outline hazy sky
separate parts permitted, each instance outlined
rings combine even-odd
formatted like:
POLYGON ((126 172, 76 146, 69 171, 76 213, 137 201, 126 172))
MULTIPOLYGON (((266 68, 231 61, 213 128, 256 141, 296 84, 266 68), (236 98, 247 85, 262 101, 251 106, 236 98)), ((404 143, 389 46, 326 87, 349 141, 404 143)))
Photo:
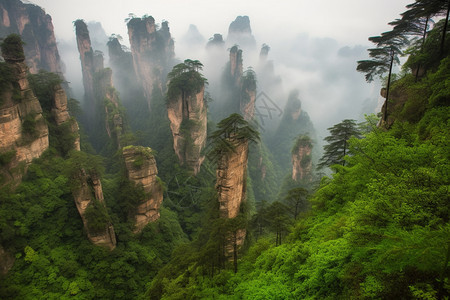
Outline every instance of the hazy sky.
POLYGON ((146 14, 152 15, 158 23, 162 20, 169 21, 173 36, 177 39, 186 31, 189 24, 196 24, 200 30, 206 37, 210 37, 215 33, 225 34, 229 24, 239 15, 249 15, 254 35, 270 37, 275 40, 293 36, 295 34, 305 32, 312 36, 333 38, 347 44, 365 44, 368 36, 375 35, 389 29, 387 23, 397 18, 399 14, 405 10, 405 5, 413 1, 399 0, 326 0, 265 0, 255 1, 229 0, 225 1, 195 0, 174 1, 170 0, 113 0, 34 0, 30 2, 40 5, 52 16, 56 34, 60 37, 67 37, 73 34, 73 28, 72 21, 79 19, 100 21, 108 34, 116 33, 126 37, 126 26, 124 20, 130 12, 139 16, 146 14))
MULTIPOLYGON (((367 84, 364 80, 364 75, 356 72, 356 61, 367 57, 366 47, 372 47, 367 38, 392 29, 387 23, 396 19, 413 0, 276 0, 247 1, 239 0, 216 1, 196 0, 175 1, 171 0, 129 0, 125 1, 97 0, 33 0, 32 2, 44 8, 46 12, 52 16, 56 35, 67 71, 66 76, 75 90, 81 90, 81 69, 75 42, 75 35, 72 22, 77 19, 100 22, 108 35, 113 33, 122 35, 124 44, 129 44, 125 20, 130 12, 139 17, 145 14, 152 15, 157 23, 167 19, 175 44, 175 55, 181 59, 192 58, 202 60, 201 48, 190 48, 189 44, 183 44, 183 37, 186 33, 190 24, 195 24, 204 38, 208 39, 215 33, 221 33, 226 40, 229 25, 238 15, 248 15, 258 48, 265 42, 272 48, 268 58, 274 61, 275 73, 281 76, 286 93, 295 88, 299 89, 303 107, 309 114, 321 137, 328 135, 326 129, 346 118, 360 119, 365 107, 374 107, 383 100, 379 98, 379 86, 367 84)), ((214 65, 205 65, 205 76, 215 69, 219 72, 228 56, 225 52, 222 60, 214 65)), ((253 65, 258 53, 244 53, 244 66, 253 65)), ((284 102, 278 103, 283 108, 284 102)))

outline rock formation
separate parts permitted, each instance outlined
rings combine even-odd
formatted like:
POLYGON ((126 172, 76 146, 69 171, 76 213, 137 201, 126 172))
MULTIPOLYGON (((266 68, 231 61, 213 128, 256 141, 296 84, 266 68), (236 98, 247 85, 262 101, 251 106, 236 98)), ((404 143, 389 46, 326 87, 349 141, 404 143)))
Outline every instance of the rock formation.
POLYGON ((79 128, 78 124, 75 119, 70 117, 68 110, 67 103, 67 97, 65 92, 61 85, 58 85, 54 88, 53 105, 51 112, 57 126, 60 126, 67 123, 69 125, 71 133, 75 135, 76 137, 74 142, 73 149, 80 151, 80 143, 79 128))
POLYGON ((250 21, 249 16, 239 16, 230 24, 228 32, 227 43, 229 46, 234 45, 239 45, 246 50, 254 50, 256 47, 256 42, 251 30, 250 21))
POLYGON ((166 75, 174 57, 174 43, 170 33, 167 21, 162 22, 160 30, 156 30, 155 20, 152 16, 140 18, 132 18, 127 24, 135 73, 144 90, 144 94, 151 111, 153 89, 158 89, 162 94, 166 75))
POLYGON ((24 42, 24 50, 27 64, 31 73, 36 73, 41 69, 56 73, 62 77, 62 71, 60 58, 54 34, 52 21, 51 17, 47 14, 39 7, 33 4, 25 4, 18 0, 0 1, 0 36, 5 36, 14 33, 21 35, 24 42))
POLYGON ((307 136, 300 135, 297 139, 295 144, 292 150, 292 180, 298 182, 308 180, 306 181, 311 181, 312 163, 311 155, 312 149, 312 143, 311 139, 307 136))
POLYGON ((91 46, 91 43, 89 33, 87 26, 83 20, 76 20, 75 23, 76 34, 77 44, 80 55, 82 70, 84 90, 85 90, 86 112, 89 116, 87 117, 91 120, 94 116, 97 108, 95 100, 94 89, 94 76, 95 72, 99 71, 103 67, 102 65, 100 69, 99 58, 94 59, 95 54, 91 46), (96 61, 97 63, 93 62, 96 61))
POLYGON ((0 138, 1 172, 0 185, 12 181, 17 185, 20 181, 27 167, 34 158, 38 158, 49 147, 48 128, 42 114, 42 109, 40 104, 30 87, 27 78, 27 67, 24 61, 23 50, 20 43, 20 37, 16 35, 12 38, 8 37, 4 42, 19 48, 15 48, 11 52, 5 47, 2 54, 5 60, 4 69, 10 72, 10 82, 5 83, 0 92, 0 138))
POLYGON ((209 48, 215 47, 220 48, 224 48, 225 44, 225 40, 224 42, 223 37, 221 34, 215 33, 212 38, 211 37, 206 45, 207 50, 209 48))
POLYGON ((141 231, 149 222, 153 222, 159 219, 160 215, 159 209, 163 200, 163 192, 162 187, 157 177, 157 166, 151 149, 140 146, 128 146, 123 149, 123 155, 127 172, 128 179, 137 185, 142 186, 145 194, 145 198, 141 202, 136 208, 135 213, 132 217, 135 221, 135 227, 134 232, 137 233, 141 231))
MULTIPOLYGON (((236 218, 240 212, 242 203, 246 200, 246 189, 248 153, 248 142, 245 140, 236 140, 231 142, 235 147, 234 151, 230 151, 228 152, 220 158, 217 164, 216 179, 216 188, 218 197, 219 207, 219 214, 221 218, 230 219, 236 218)), ((236 246, 238 250, 244 243, 246 234, 246 230, 242 228, 236 230, 232 235, 228 237, 228 241, 225 247, 226 254, 229 256, 234 252, 236 246)))
POLYGON ((200 171, 200 167, 204 159, 202 151, 205 146, 207 135, 207 108, 204 97, 205 84, 206 80, 199 72, 202 66, 199 61, 185 60, 184 62, 175 66, 169 75, 170 81, 168 85, 167 102, 167 106, 168 116, 173 137, 173 142, 174 150, 179 160, 181 165, 185 165, 196 174, 200 171))
POLYGON ((105 126, 107 133, 109 137, 114 139, 118 150, 123 146, 122 145, 121 139, 124 132, 123 116, 120 110, 120 102, 117 91, 114 88, 112 80, 112 69, 106 68, 95 73, 94 83, 95 83, 94 87, 95 97, 98 99, 103 99, 105 104, 105 126))
POLYGON ((286 173, 290 172, 292 167, 291 163, 292 159, 291 155, 292 143, 299 135, 307 135, 314 139, 315 139, 315 129, 307 113, 301 109, 301 102, 299 98, 299 91, 295 90, 290 93, 290 94, 283 113, 280 123, 269 144, 273 153, 277 154, 275 157, 283 172, 286 173))
POLYGON ((201 153, 205 146, 207 135, 207 111, 204 99, 204 86, 199 92, 191 95, 180 94, 174 99, 169 99, 167 107, 170 126, 173 136, 174 143, 173 143, 175 152, 182 166, 184 164, 196 174, 200 171, 200 167, 205 157, 201 153))
POLYGON ((82 219, 88 238, 93 244, 113 250, 116 245, 116 241, 114 228, 109 219, 105 206, 101 182, 97 175, 93 174, 87 174, 82 170, 78 177, 79 187, 73 191, 74 199, 79 213, 82 219))
POLYGON ((243 67, 242 50, 237 47, 239 46, 234 46, 230 48, 229 61, 225 69, 222 86, 225 97, 224 102, 223 112, 225 112, 225 117, 232 113, 239 113, 243 115, 245 120, 252 120, 254 115, 256 96, 256 74, 250 69, 244 72, 243 71, 243 67))

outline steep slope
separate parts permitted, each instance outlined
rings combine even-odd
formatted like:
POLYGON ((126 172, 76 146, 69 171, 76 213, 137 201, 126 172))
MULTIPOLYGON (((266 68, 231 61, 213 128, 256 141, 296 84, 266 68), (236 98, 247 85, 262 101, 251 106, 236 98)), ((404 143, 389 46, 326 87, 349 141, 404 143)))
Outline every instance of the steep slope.
POLYGON ((41 69, 56 73, 62 77, 62 70, 61 63, 56 41, 54 34, 51 16, 47 14, 39 7, 33 4, 27 4, 17 0, 0 1, 0 36, 5 36, 9 34, 14 33, 21 35, 24 42, 24 50, 26 59, 26 63, 29 67, 31 73, 36 73, 41 69))
POLYGON ((5 83, 0 92, 0 152, 2 156, 2 176, 0 184, 4 184, 8 182, 14 181, 14 184, 18 184, 25 172, 27 167, 34 158, 38 158, 49 146, 48 131, 48 127, 43 117, 41 105, 31 89, 26 76, 28 69, 24 61, 24 57, 20 37, 16 35, 12 35, 5 39, 2 48, 2 54, 6 62, 3 63, 2 70, 10 76, 10 81, 5 83))
POLYGON ((158 172, 155 160, 151 149, 140 146, 128 146, 123 149, 123 155, 127 172, 128 179, 138 186, 142 186, 145 195, 144 199, 140 199, 140 202, 135 209, 134 214, 130 217, 134 220, 135 226, 134 233, 139 233, 149 222, 154 222, 160 218, 160 212, 159 210, 163 200, 163 193, 162 186, 157 177, 158 172))
POLYGON ((174 57, 174 43, 170 33, 167 21, 161 23, 161 29, 157 30, 154 18, 150 16, 141 18, 133 18, 127 23, 129 39, 132 53, 135 73, 138 80, 142 86, 148 105, 150 111, 151 110, 153 89, 157 89, 162 93, 164 89, 165 78, 174 57))

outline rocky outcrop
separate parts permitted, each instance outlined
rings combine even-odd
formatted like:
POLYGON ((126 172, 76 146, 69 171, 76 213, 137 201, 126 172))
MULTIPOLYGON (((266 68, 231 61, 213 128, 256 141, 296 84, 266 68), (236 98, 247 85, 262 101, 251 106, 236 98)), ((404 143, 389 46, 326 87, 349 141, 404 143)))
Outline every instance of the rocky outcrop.
POLYGON ((151 110, 153 89, 158 89, 162 94, 166 75, 174 57, 174 43, 170 33, 167 21, 161 23, 161 29, 156 30, 155 20, 152 16, 140 18, 132 18, 127 24, 135 73, 138 80, 142 86, 150 110, 151 110))
POLYGON ((236 141, 234 151, 230 151, 220 158, 217 164, 216 179, 216 189, 218 193, 219 208, 220 212, 220 217, 225 218, 236 218, 239 212, 242 202, 245 201, 246 195, 246 182, 247 172, 248 150, 248 141, 236 141))
MULTIPOLYGON (((134 73, 133 58, 131 52, 123 50, 124 48, 116 37, 114 37, 109 40, 107 44, 108 48, 109 60, 111 67, 113 70, 113 80, 118 89, 121 93, 121 95, 134 95, 136 90, 140 90, 135 72, 134 73)), ((123 98, 121 99, 125 102, 123 98)))
POLYGON ((311 175, 312 169, 312 161, 311 157, 312 149, 312 144, 311 139, 307 136, 299 136, 297 139, 295 144, 292 150, 292 180, 297 182, 304 181, 309 181, 312 179, 311 175))
MULTIPOLYGON (((235 146, 234 151, 229 151, 218 160, 216 174, 216 183, 215 187, 217 191, 219 206, 219 214, 221 218, 230 219, 236 218, 240 212, 242 203, 246 200, 246 189, 248 153, 248 142, 245 140, 235 140, 230 142, 235 146)), ((246 235, 246 231, 243 227, 232 231, 227 238, 227 242, 225 246, 226 255, 229 257, 242 247, 244 243, 246 235)))
POLYGON ((123 118, 120 108, 120 102, 118 94, 113 85, 112 78, 112 69, 106 68, 95 73, 94 85, 95 95, 96 99, 103 99, 105 104, 105 127, 109 137, 114 139, 118 149, 120 149, 122 146, 121 138, 124 133, 124 129, 123 118))
POLYGON ((214 37, 211 37, 206 45, 206 47, 207 49, 215 47, 216 48, 221 48, 221 49, 225 47, 225 41, 223 40, 223 36, 220 34, 217 33, 212 36, 214 37))
POLYGON ((247 50, 254 50, 256 47, 256 42, 252 32, 250 24, 250 20, 248 16, 239 16, 230 24, 228 32, 227 43, 229 46, 234 45, 239 45, 247 50))
POLYGON ((76 20, 74 24, 75 25, 78 50, 80 54, 80 58, 82 69, 83 82, 85 93, 85 99, 87 107, 86 112, 89 116, 89 118, 93 118, 95 116, 96 106, 94 94, 94 76, 95 72, 101 70, 98 68, 99 62, 99 58, 95 59, 97 63, 94 62, 94 52, 91 46, 91 43, 89 33, 87 26, 83 20, 76 20))
POLYGON ((24 48, 26 59, 26 63, 29 68, 31 73, 37 73, 41 69, 56 73, 62 76, 62 71, 60 58, 54 34, 52 21, 51 17, 47 14, 39 7, 33 4, 25 4, 18 0, 0 1, 0 36, 6 36, 13 33, 21 35, 24 42, 24 48))
POLYGON ((244 116, 244 119, 248 121, 253 119, 255 109, 256 93, 256 74, 250 69, 244 72, 243 71, 243 67, 242 50, 237 47, 239 46, 234 46, 230 48, 229 61, 226 68, 223 80, 223 94, 225 95, 223 111, 228 115, 232 113, 239 113, 244 116))
POLYGON ((289 173, 292 169, 292 164, 291 149, 293 141, 300 135, 307 135, 315 140, 315 129, 307 113, 301 107, 301 102, 299 98, 299 91, 294 89, 290 94, 283 113, 280 123, 269 144, 273 153, 277 153, 275 158, 284 173, 289 173))
POLYGON ((93 244, 113 250, 116 245, 116 241, 114 228, 109 219, 105 205, 101 182, 98 176, 91 174, 87 174, 82 170, 79 177, 77 178, 79 182, 79 187, 73 191, 74 199, 79 213, 82 219, 88 238, 93 244))
POLYGON ((60 126, 64 124, 69 124, 70 130, 71 133, 76 136, 74 142, 73 149, 80 151, 80 143, 79 128, 78 124, 75 119, 70 117, 68 110, 67 103, 67 97, 65 92, 63 88, 59 85, 54 88, 53 101, 53 106, 51 112, 57 126, 60 126))
POLYGON ((201 164, 203 163, 204 157, 201 152, 205 146, 207 135, 207 110, 204 98, 204 86, 202 86, 199 92, 188 95, 181 93, 173 99, 169 99, 167 106, 169 120, 174 142, 173 143, 175 152, 179 160, 181 165, 185 165, 196 174, 200 171, 201 164))
POLYGON ((49 146, 48 131, 48 127, 43 117, 41 105, 31 89, 26 76, 28 68, 24 62, 23 56, 17 56, 13 53, 3 53, 5 60, 5 66, 11 71, 11 82, 0 90, 0 138, 1 172, 0 185, 13 181, 15 185, 19 183, 28 166, 34 158, 38 158, 49 146))
POLYGON ((158 172, 155 159, 150 148, 139 146, 128 146, 123 149, 123 153, 128 179, 137 185, 142 186, 144 191, 145 197, 137 206, 134 215, 132 217, 135 222, 135 227, 134 232, 137 233, 141 231, 149 223, 158 220, 160 216, 159 210, 163 200, 163 192, 162 187, 157 177, 158 172))

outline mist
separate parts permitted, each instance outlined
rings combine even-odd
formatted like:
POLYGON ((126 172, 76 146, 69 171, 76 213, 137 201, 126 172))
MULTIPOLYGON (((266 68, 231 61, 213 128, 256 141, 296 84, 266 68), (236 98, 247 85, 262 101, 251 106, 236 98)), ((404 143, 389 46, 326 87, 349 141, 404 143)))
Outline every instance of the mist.
POLYGON ((387 23, 396 17, 409 1, 379 1, 375 3, 347 0, 337 4, 331 0, 318 3, 287 1, 281 3, 272 1, 250 2, 231 1, 212 3, 200 1, 169 3, 158 1, 149 6, 143 1, 112 3, 104 1, 63 1, 35 0, 34 3, 44 8, 52 17, 61 56, 65 66, 65 75, 73 90, 73 96, 82 101, 83 95, 81 70, 72 21, 83 18, 88 24, 93 48, 105 53, 105 67, 108 63, 106 47, 101 48, 112 33, 123 36, 122 44, 129 45, 125 20, 131 12, 138 17, 147 14, 153 16, 158 24, 167 19, 174 42, 176 58, 180 61, 188 58, 200 60, 204 65, 203 73, 209 82, 209 89, 214 101, 220 101, 220 78, 229 55, 228 50, 234 43, 228 35, 229 24, 239 16, 249 16, 255 46, 239 45, 243 51, 244 70, 250 67, 258 72, 260 47, 265 43, 271 48, 266 60, 272 61, 274 75, 281 80, 276 93, 265 84, 264 75, 258 74, 258 94, 263 92, 283 110, 290 90, 298 89, 303 111, 308 113, 321 139, 328 134, 326 129, 346 118, 362 120, 365 113, 375 113, 379 103, 379 83, 366 84, 363 74, 356 73, 356 61, 367 57, 366 49, 371 46, 366 39, 389 29, 387 23), (225 42, 225 47, 206 50, 205 45, 214 34, 221 34, 225 42))

